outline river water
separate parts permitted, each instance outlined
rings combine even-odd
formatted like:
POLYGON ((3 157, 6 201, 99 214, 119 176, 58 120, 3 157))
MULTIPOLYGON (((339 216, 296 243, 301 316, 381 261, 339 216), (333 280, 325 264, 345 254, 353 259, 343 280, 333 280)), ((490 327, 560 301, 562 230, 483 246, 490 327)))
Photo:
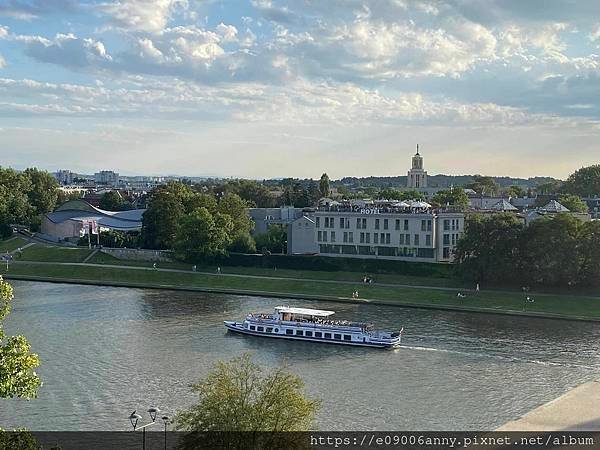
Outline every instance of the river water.
POLYGON ((600 367, 600 325, 590 323, 338 303, 290 301, 292 305, 336 310, 339 318, 372 321, 378 328, 405 329, 404 346, 396 351, 277 340, 230 334, 223 328, 223 319, 240 319, 248 312, 267 311, 286 301, 256 297, 26 282, 14 282, 16 298, 5 328, 9 334, 24 333, 43 362, 38 371, 44 383, 37 400, 0 400, 0 428, 26 427, 32 430, 129 430, 128 416, 134 409, 145 410, 153 403, 170 415, 195 401, 187 386, 203 377, 215 362, 251 350, 259 363, 272 367, 284 361, 305 380, 307 393, 323 401, 317 424, 321 430, 471 430, 492 429, 556 397, 582 382, 598 378, 600 367))

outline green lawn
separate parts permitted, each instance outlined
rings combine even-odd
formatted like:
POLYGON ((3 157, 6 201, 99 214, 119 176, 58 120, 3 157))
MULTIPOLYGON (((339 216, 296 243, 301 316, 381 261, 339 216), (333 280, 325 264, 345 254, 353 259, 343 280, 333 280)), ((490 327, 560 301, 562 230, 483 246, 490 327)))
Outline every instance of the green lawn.
POLYGON ((52 246, 38 243, 23 250, 22 255, 18 260, 25 261, 58 262, 81 262, 93 251, 88 249, 52 246))
POLYGON ((28 241, 23 238, 19 237, 15 237, 0 241, 0 253, 4 253, 13 251, 20 247, 23 247, 28 241))
MULTIPOLYGON (((522 312, 525 304, 521 293, 507 293, 491 291, 482 291, 477 295, 470 295, 463 299, 458 299, 455 291, 445 291, 433 289, 402 287, 387 287, 375 285, 366 286, 361 283, 349 283, 334 284, 315 281, 268 279, 263 279, 209 275, 194 273, 178 273, 147 270, 76 266, 43 265, 21 263, 12 265, 9 270, 10 274, 92 281, 131 283, 141 286, 182 287, 237 290, 255 293, 275 293, 283 295, 297 295, 309 298, 350 298, 353 290, 359 290, 361 301, 367 300, 400 305, 405 304, 457 308, 471 308, 483 310, 522 312)), ((600 319, 600 298, 544 294, 535 296, 535 303, 526 304, 527 312, 547 313, 600 319)), ((6 270, 2 268, 0 273, 6 270)))

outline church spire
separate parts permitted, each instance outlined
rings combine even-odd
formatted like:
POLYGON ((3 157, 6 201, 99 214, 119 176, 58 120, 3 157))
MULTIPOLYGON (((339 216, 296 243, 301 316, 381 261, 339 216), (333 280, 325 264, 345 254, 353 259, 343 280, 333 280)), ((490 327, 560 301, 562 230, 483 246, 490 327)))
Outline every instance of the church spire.
POLYGON ((416 144, 416 154, 419 155, 419 144, 416 144))

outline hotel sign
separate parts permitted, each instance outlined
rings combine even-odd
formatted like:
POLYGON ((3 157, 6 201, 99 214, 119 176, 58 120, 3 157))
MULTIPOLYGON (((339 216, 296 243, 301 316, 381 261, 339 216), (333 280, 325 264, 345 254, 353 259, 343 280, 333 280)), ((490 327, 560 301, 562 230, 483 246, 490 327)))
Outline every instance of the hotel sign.
POLYGON ((379 208, 373 208, 369 209, 363 208, 364 209, 360 209, 360 213, 363 214, 371 215, 376 214, 380 214, 379 208))

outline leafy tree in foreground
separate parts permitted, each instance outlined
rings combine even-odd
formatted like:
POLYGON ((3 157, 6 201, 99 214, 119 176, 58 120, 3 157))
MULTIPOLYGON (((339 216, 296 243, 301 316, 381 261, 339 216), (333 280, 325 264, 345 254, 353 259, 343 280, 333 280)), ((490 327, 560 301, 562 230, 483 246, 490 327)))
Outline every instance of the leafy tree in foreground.
POLYGON ((109 211, 118 211, 130 209, 130 205, 123 198, 118 191, 110 191, 105 193, 104 193, 100 199, 99 206, 101 209, 109 211))
POLYGON ((53 211, 56 206, 58 198, 58 189, 59 185, 57 180, 46 171, 41 171, 35 168, 29 168, 24 171, 23 175, 29 178, 31 184, 31 188, 27 193, 29 201, 37 214, 44 214, 53 211))
MULTIPOLYGON (((198 402, 189 409, 178 413, 176 420, 177 430, 196 432, 224 431, 229 432, 282 432, 305 431, 313 428, 315 416, 320 407, 319 401, 306 398, 303 392, 304 384, 299 376, 289 372, 285 367, 276 367, 266 374, 258 364, 252 361, 250 354, 246 353, 227 362, 217 362, 212 371, 200 382, 191 386, 193 392, 198 395, 198 402)), ((244 439, 252 438, 253 435, 245 435, 244 439)))
POLYGON ((38 356, 32 353, 29 343, 23 335, 8 337, 4 334, 2 323, 10 311, 10 304, 14 296, 12 286, 0 277, 0 398, 11 398, 16 397, 28 399, 36 397, 38 389, 41 385, 41 381, 34 370, 40 363, 38 356))
POLYGON ((262 233, 255 235, 256 249, 262 252, 266 250, 273 253, 278 253, 285 252, 287 236, 287 232, 284 226, 277 224, 273 224, 268 227, 267 233, 262 233))
POLYGON ((570 194, 564 194, 559 197, 559 202, 568 209, 572 212, 587 213, 589 209, 588 206, 579 196, 570 194))

